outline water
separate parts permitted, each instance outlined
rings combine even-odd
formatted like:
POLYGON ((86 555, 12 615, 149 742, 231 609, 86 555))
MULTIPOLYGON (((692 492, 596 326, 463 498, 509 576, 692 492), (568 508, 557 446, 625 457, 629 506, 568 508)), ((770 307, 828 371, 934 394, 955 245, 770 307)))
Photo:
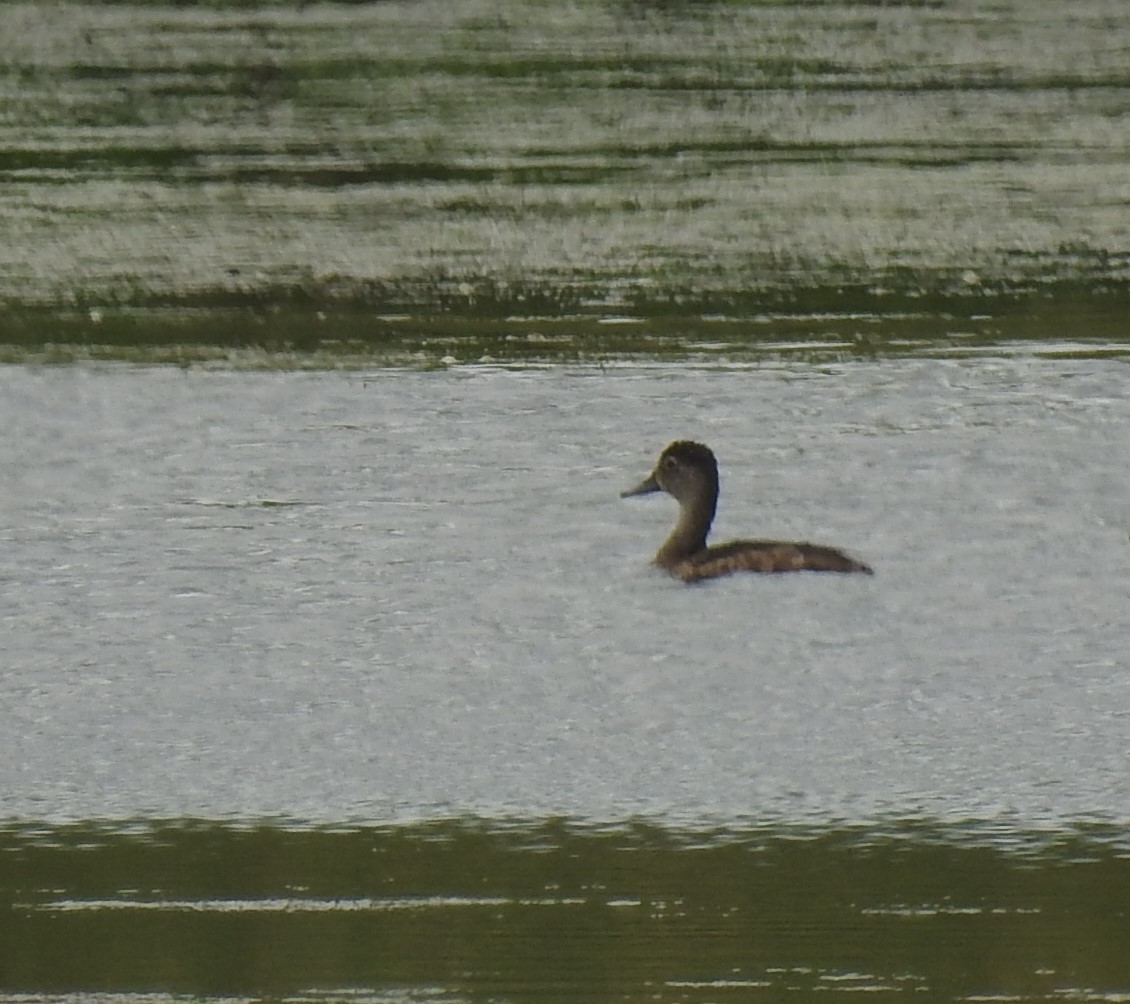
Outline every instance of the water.
POLYGON ((1124 165, 1130 155, 1130 95, 1121 0, 930 4, 531 3, 510 2, 265 5, 5 4, 0 10, 0 60, 13 69, 2 85, 0 220, 11 239, 0 248, 0 296, 8 306, 5 357, 135 356, 172 342, 227 348, 252 343, 440 359, 460 337, 510 355, 588 353, 726 340, 732 349, 780 337, 752 318, 799 315, 802 340, 891 341, 973 335, 990 340, 1061 336, 1125 342, 1130 226, 1124 165), (581 324, 620 313, 659 320, 647 333, 581 324), (899 318, 897 330, 877 329, 859 315, 899 318), (570 339, 526 344, 531 331, 570 339), (87 346, 58 355, 59 341, 87 346))
POLYGON ((136 1003, 177 998, 394 1001, 541 1000, 813 1000, 862 992, 886 1002, 914 994, 930 1000, 1121 1000, 1125 989, 1126 860, 1104 846, 1101 833, 1076 834, 1026 856, 921 830, 864 834, 848 830, 811 834, 763 828, 740 834, 681 834, 637 824, 583 831, 556 820, 527 828, 438 821, 399 829, 320 832, 199 825, 159 826, 114 836, 89 828, 4 836, 0 850, 36 881, 65 888, 16 891, 16 923, 4 927, 6 984, 40 992, 4 995, 5 1001, 72 1000, 77 986, 93 999, 136 1003))
POLYGON ((0 815, 76 819, 134 815, 384 820, 434 811, 620 818, 638 813, 726 819, 752 811, 790 819, 919 814, 948 818, 1015 813, 1035 825, 1098 812, 1130 820, 1124 647, 1128 477, 1117 457, 1130 422, 1122 362, 1013 360, 692 371, 643 368, 304 375, 81 369, 3 371, 6 489, 7 701, 0 726, 0 815), (723 458, 723 496, 717 532, 820 539, 853 549, 877 567, 876 578, 746 576, 688 591, 646 564, 674 515, 669 500, 619 500, 669 438, 704 438, 723 458))
POLYGON ((204 995, 359 993, 383 1000, 585 996, 697 1000, 860 987, 891 994, 913 986, 947 1000, 985 993, 1125 993, 1125 911, 1095 889, 1126 889, 1130 696, 1125 663, 1127 474, 1116 457, 1130 425, 1121 361, 1016 358, 685 369, 656 366, 304 374, 67 367, 0 370, 5 430, 4 701, 0 714, 0 815, 7 817, 8 989, 43 992, 158 989, 204 995), (744 576, 687 589, 646 564, 673 514, 666 500, 619 500, 671 436, 705 438, 723 458, 721 532, 808 536, 849 547, 876 565, 876 577, 744 576), (645 835, 603 840, 647 818, 645 835))
POLYGON ((46 1001, 690 1001, 818 999, 832 993, 961 1000, 1127 1000, 1130 693, 1127 677, 1127 188, 1130 86, 1121 0, 980 4, 478 3, 10 4, 0 5, 0 361, 0 444, 0 1004, 46 1001), (876 577, 740 576, 689 590, 647 565, 673 516, 670 499, 620 500, 674 437, 708 441, 723 463, 719 535, 797 536, 844 547, 876 566, 876 577))

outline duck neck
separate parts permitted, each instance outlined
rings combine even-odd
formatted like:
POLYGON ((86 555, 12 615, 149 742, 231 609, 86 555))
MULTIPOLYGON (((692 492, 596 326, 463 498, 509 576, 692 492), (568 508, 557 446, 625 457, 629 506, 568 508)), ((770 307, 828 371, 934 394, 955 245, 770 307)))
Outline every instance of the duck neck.
POLYGON ((694 555, 706 547, 706 541, 716 509, 716 495, 703 495, 696 498, 680 502, 680 511, 676 525, 662 545, 655 558, 656 563, 662 566, 669 567, 694 555))

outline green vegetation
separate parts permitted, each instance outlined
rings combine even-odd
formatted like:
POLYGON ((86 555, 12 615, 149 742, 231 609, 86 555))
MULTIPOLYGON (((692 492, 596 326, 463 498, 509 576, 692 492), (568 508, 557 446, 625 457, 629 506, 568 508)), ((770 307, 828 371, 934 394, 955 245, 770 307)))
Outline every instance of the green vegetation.
POLYGON ((905 352, 1124 351, 1130 290, 1126 216, 1126 58, 1101 11, 1047 3, 978 13, 934 3, 641 2, 465 5, 224 2, 196 4, 136 3, 0 5, 0 57, 9 71, 0 159, 0 361, 99 360, 252 367, 439 366, 487 359, 516 364, 633 359, 744 361, 772 356, 876 357, 905 352))
POLYGON ((637 821, 605 826, 562 820, 439 820, 399 825, 318 827, 183 820, 49 826, 27 823, 1 832, 0 937, 6 947, 4 986, 49 993, 75 988, 160 988, 170 994, 309 998, 310 988, 430 987, 465 999, 502 1000, 517 986, 528 1000, 718 1000, 720 988, 743 1000, 827 1000, 829 991, 865 990, 885 1001, 915 990, 937 1000, 1073 998, 1125 991, 1125 908, 1130 899, 1130 865, 1123 830, 1097 824, 1055 834, 916 822, 812 828, 770 824, 682 829, 637 821))
POLYGON ((427 368, 476 363, 519 364, 637 361, 739 362, 785 357, 813 360, 1026 352, 1093 355, 1130 355, 1130 291, 1081 289, 1070 284, 990 295, 905 293, 873 287, 709 293, 693 289, 641 289, 621 291, 615 304, 594 283, 537 287, 475 281, 446 280, 429 285, 340 289, 299 284, 244 294, 223 291, 149 305, 89 306, 67 310, 46 307, 11 310, 4 318, 0 340, 0 363, 66 363, 89 361, 263 369, 321 369, 396 366, 427 368))

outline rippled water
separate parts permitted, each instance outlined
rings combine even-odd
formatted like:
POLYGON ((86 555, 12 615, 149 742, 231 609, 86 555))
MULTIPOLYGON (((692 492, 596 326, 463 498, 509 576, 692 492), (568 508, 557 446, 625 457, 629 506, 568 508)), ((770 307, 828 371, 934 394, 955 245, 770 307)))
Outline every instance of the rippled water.
POLYGON ((687 1001, 817 999, 833 992, 953 1000, 1126 1000, 1130 830, 1127 401, 1129 79, 1122 0, 995 3, 471 3, 296 4, 29 3, 0 5, 0 362, 0 421, 0 1002, 63 1001, 687 1001), (692 436, 715 447, 724 471, 718 534, 810 538, 844 547, 876 566, 875 578, 743 576, 687 589, 647 564, 674 515, 670 499, 621 500, 669 439, 692 436), (34 366, 95 358, 119 365, 34 366))
POLYGON ((940 1000, 1122 1000, 1126 992, 1125 905, 1130 879, 1126 861, 1097 827, 1021 849, 923 828, 813 831, 775 827, 689 832, 636 824, 589 828, 556 821, 522 826, 465 821, 325 831, 195 824, 136 826, 121 834, 90 826, 0 833, 11 914, 0 914, 3 986, 37 992, 0 994, 8 1002, 96 999, 131 1004, 172 999, 397 1001, 572 1000, 612 1001, 827 1000, 829 995, 868 993, 870 999, 896 1000, 910 993, 940 1000))
POLYGON ((1130 984, 1125 964, 1130 686, 1126 671, 1128 474, 1118 458, 1130 433, 1124 361, 1020 356, 716 368, 649 366, 299 374, 70 366, 0 369, 4 656, 0 710, 0 941, 0 995, 19 1001, 104 992, 123 1004, 150 990, 228 1000, 233 996, 386 1000, 711 999, 917 989, 940 998, 1119 999, 1130 984), (809 537, 850 547, 877 567, 875 577, 743 576, 688 589, 647 565, 673 514, 669 499, 620 500, 670 437, 706 439, 723 459, 720 532, 809 537), (605 850, 599 835, 643 817, 656 828, 605 850))
POLYGON ((834 315, 836 340, 893 342, 975 335, 986 340, 1058 336, 1125 341, 1130 229, 1125 164, 1130 154, 1130 90, 1122 1, 906 4, 837 4, 414 2, 368 4, 6 4, 0 7, 0 61, 4 62, 0 218, 10 239, 0 246, 0 300, 10 308, 2 342, 36 352, 61 341, 107 345, 133 359, 139 343, 323 345, 340 354, 343 340, 374 354, 410 349, 434 360, 449 352, 434 339, 517 337, 491 346, 492 355, 561 354, 561 346, 525 344, 531 328, 580 338, 587 353, 725 339, 737 347, 779 338, 757 319, 798 314, 801 340, 816 339, 834 315), (624 313, 662 320, 644 335, 577 324, 624 313), (892 318, 895 330, 878 330, 859 315, 892 318))
POLYGON ((1129 429, 1122 362, 1023 359, 677 371, 661 368, 376 372, 360 377, 81 369, 3 371, 7 698, 0 716, 0 815, 69 818, 145 815, 395 819, 437 811, 619 818, 636 813, 694 817, 869 818, 889 813, 950 819, 1013 814, 1033 825, 1095 814, 1129 820, 1130 685, 1126 675, 1128 473, 1118 462, 1129 429), (875 579, 739 577, 691 591, 651 571, 647 561, 674 515, 668 500, 619 500, 667 440, 704 438, 722 457, 724 484, 718 533, 809 537, 849 547, 876 566, 875 579))

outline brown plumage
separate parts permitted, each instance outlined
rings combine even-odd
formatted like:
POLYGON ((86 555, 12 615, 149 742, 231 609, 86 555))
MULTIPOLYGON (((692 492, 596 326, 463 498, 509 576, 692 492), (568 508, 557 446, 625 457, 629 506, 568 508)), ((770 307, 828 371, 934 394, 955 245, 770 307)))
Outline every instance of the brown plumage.
POLYGON ((634 488, 622 493, 622 497, 665 491, 679 501, 680 511, 676 525, 657 553, 654 562, 687 583, 741 571, 768 573, 800 571, 853 572, 873 574, 870 567, 835 548, 802 542, 763 540, 738 540, 716 545, 707 545, 706 540, 715 514, 719 489, 717 464, 713 451, 698 442, 677 441, 670 444, 660 456, 652 473, 634 488))

